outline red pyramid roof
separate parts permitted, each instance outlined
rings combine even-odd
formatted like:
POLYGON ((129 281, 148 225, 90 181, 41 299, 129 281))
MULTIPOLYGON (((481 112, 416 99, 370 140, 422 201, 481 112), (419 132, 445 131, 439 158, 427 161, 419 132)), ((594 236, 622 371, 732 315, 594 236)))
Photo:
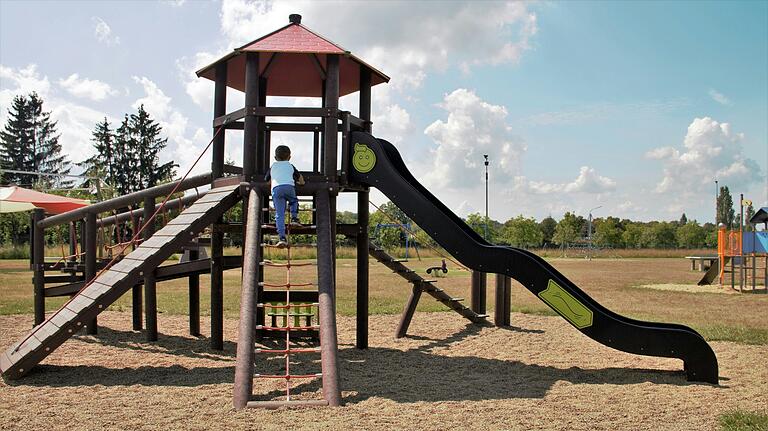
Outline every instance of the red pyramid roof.
POLYGON ((259 52, 260 74, 268 72, 267 87, 267 96, 318 97, 322 95, 322 75, 326 67, 326 56, 331 53, 340 55, 340 77, 339 88, 341 97, 359 90, 359 72, 362 67, 371 69, 372 85, 388 82, 389 77, 372 67, 343 48, 300 24, 300 19, 292 19, 291 23, 273 32, 246 44, 211 64, 197 71, 197 75, 215 81, 215 66, 222 62, 227 62, 227 86, 244 92, 245 84, 245 56, 240 54, 247 52, 259 52))

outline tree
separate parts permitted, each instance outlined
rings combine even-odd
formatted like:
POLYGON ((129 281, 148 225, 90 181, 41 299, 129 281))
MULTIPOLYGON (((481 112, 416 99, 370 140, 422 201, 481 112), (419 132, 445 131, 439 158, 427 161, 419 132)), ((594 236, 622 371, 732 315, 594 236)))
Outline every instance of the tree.
MULTIPOLYGON (((5 169, 66 175, 70 172, 69 162, 65 156, 61 154, 61 146, 56 128, 56 123, 50 119, 50 112, 43 111, 43 100, 34 92, 27 96, 17 96, 13 98, 12 107, 8 110, 9 119, 0 135, 0 165, 5 169)), ((31 174, 20 174, 5 172, 4 181, 16 183, 20 185, 48 188, 56 186, 63 187, 69 186, 72 182, 55 175, 51 176, 31 174)))
POLYGON ((550 216, 548 216, 542 220, 539 224, 539 228, 543 234, 543 238, 542 238, 544 245, 551 244, 552 240, 557 224, 556 220, 550 216))
POLYGON ((735 216, 735 212, 733 208, 733 200, 728 187, 723 185, 720 189, 717 199, 717 225, 723 223, 727 229, 732 229, 734 226, 735 216))
POLYGON ((621 227, 619 219, 614 217, 606 217, 608 218, 595 220, 595 226, 594 243, 600 247, 621 247, 623 243, 622 237, 623 231, 621 227))
POLYGON ((643 226, 636 223, 625 224, 626 228, 622 234, 622 240, 626 248, 641 248, 641 241, 640 241, 643 231, 643 226))
POLYGON ((543 234, 540 229, 538 223, 532 218, 524 218, 521 214, 517 217, 509 220, 504 224, 503 235, 504 239, 511 245, 518 247, 536 247, 540 246, 543 240, 543 234))
MULTIPOLYGON (((485 216, 478 213, 473 213, 468 215, 464 221, 468 225, 479 235, 484 238, 485 234, 486 219, 485 216)), ((498 243, 502 237, 503 225, 494 220, 489 220, 488 223, 489 236, 488 241, 492 243, 498 243)))
POLYGON ((702 248, 706 243, 707 232, 695 220, 678 227, 676 232, 677 244, 679 247, 686 248, 702 248))
POLYGON ((680 218, 679 223, 678 221, 679 226, 684 226, 689 222, 685 213, 683 213, 680 218))
POLYGON ((129 127, 130 139, 137 164, 136 169, 137 177, 134 185, 136 190, 149 188, 172 179, 178 166, 172 161, 160 165, 159 154, 167 145, 167 138, 160 138, 161 126, 151 118, 141 104, 136 114, 130 114, 129 127))
POLYGON ((640 246, 648 248, 674 248, 677 242, 676 237, 676 232, 673 224, 668 222, 653 222, 644 228, 640 237, 640 246))
POLYGON ((570 212, 566 212, 563 217, 557 225, 552 239, 554 243, 559 245, 564 248, 568 244, 573 242, 580 237, 581 229, 581 224, 576 216, 570 212))
POLYGON ((749 232, 753 231, 754 227, 754 226, 749 223, 749 220, 755 215, 755 211, 753 205, 750 203, 745 210, 744 221, 744 230, 749 232))
MULTIPOLYGON (((118 154, 115 150, 115 136, 111 129, 107 118, 105 117, 103 122, 97 123, 92 133, 92 144, 96 154, 77 165, 83 168, 86 176, 99 178, 108 184, 113 186, 119 183, 118 173, 120 170, 118 163, 119 159, 118 154)), ((81 185, 84 187, 94 187, 92 180, 88 179, 81 185)))

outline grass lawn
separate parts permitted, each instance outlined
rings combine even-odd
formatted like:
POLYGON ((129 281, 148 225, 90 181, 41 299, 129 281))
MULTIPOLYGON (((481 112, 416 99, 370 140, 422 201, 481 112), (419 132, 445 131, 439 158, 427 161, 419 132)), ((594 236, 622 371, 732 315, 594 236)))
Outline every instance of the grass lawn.
MULTIPOLYGON (((627 316, 648 320, 675 322, 692 326, 709 340, 725 340, 753 344, 768 344, 768 322, 765 318, 765 311, 768 307, 768 294, 730 294, 696 293, 642 289, 637 286, 649 284, 695 284, 702 273, 690 271, 689 262, 681 258, 599 259, 595 260, 554 258, 549 261, 559 270, 606 307, 627 316)), ((1 260, 0 265, 0 315, 32 313, 31 274, 26 260, 1 260)), ((370 260, 370 313, 375 314, 395 314, 400 312, 409 293, 410 285, 382 265, 370 260)), ((355 259, 344 258, 337 261, 337 290, 338 312, 343 315, 353 315, 355 311, 355 259)), ((160 283, 158 289, 158 308, 161 313, 187 314, 187 281, 182 279, 160 283)), ((554 315, 545 304, 517 283, 513 283, 513 311, 535 314, 554 315)), ((469 298, 470 273, 449 264, 450 270, 446 277, 439 279, 438 285, 455 297, 469 298)), ((224 311, 227 317, 236 318, 239 310, 240 269, 225 271, 224 311)), ((300 282, 316 280, 316 266, 293 268, 293 279, 300 282)), ((423 275, 426 267, 438 265, 440 259, 431 257, 420 260, 413 259, 406 264, 423 275)), ((418 306, 419 311, 445 311, 445 306, 425 295, 418 306)), ((208 276, 201 276, 201 312, 205 315, 209 306, 208 276)), ((284 268, 268 268, 266 276, 268 281, 277 282, 284 279, 284 268)), ((112 306, 111 310, 126 311, 131 307, 130 294, 126 294, 112 306)), ((52 312, 64 302, 65 298, 48 298, 46 308, 52 312)), ((488 309, 493 310, 493 279, 489 276, 488 309)))

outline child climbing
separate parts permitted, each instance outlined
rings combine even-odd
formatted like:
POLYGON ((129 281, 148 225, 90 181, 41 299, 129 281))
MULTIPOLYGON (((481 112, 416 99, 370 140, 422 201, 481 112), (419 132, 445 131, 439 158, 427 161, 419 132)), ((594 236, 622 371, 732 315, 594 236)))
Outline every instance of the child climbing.
POLYGON ((279 241, 276 245, 281 248, 287 246, 286 237, 285 217, 286 203, 288 204, 291 216, 291 226, 301 226, 298 217, 298 201, 295 189, 295 184, 304 185, 304 179, 297 169, 289 162, 291 158, 291 152, 289 146, 281 145, 275 148, 275 161, 270 168, 265 176, 265 180, 271 180, 273 202, 276 212, 275 220, 279 237, 279 241))

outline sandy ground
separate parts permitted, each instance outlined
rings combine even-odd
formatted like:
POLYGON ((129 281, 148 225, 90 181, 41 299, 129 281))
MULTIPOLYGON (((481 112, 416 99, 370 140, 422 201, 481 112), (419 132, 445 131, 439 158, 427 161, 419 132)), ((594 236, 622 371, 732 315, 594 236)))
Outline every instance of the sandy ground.
POLYGON ((708 293, 731 294, 738 294, 739 292, 728 287, 722 287, 718 285, 711 285, 699 286, 695 284, 645 284, 637 286, 642 288, 666 291, 686 292, 695 293, 708 293))
MULTIPOLYGON (((28 430, 51 429, 153 429, 176 430, 217 429, 447 429, 451 428, 498 429, 636 430, 641 429, 690 430, 717 429, 717 414, 735 408, 764 411, 768 394, 768 346, 751 346, 725 342, 711 343, 719 358, 721 382, 719 386, 686 383, 679 360, 634 356, 603 347, 577 332, 560 318, 517 314, 512 315, 514 327, 502 329, 469 325, 452 313, 417 313, 411 327, 412 337, 396 341, 392 336, 398 316, 371 316, 371 348, 363 352, 353 348, 354 318, 339 318, 341 375, 346 407, 297 410, 250 410, 235 412, 231 407, 236 321, 226 320, 226 351, 213 354, 207 347, 207 339, 187 337, 185 316, 160 316, 161 339, 155 343, 144 343, 142 334, 130 331, 130 313, 106 312, 100 318, 100 334, 96 337, 80 335, 64 344, 27 377, 10 385, 0 383, 0 429, 28 430)), ((4 316, 0 318, 0 346, 8 345, 30 326, 31 316, 4 316)), ((257 379, 255 392, 264 399, 278 397, 277 386, 270 386, 257 379)), ((257 372, 274 372, 279 360, 257 361, 257 372)), ((308 382, 295 389, 308 391, 303 396, 312 397, 319 388, 318 382, 308 382)), ((309 371, 319 366, 311 362, 298 365, 309 371)))

